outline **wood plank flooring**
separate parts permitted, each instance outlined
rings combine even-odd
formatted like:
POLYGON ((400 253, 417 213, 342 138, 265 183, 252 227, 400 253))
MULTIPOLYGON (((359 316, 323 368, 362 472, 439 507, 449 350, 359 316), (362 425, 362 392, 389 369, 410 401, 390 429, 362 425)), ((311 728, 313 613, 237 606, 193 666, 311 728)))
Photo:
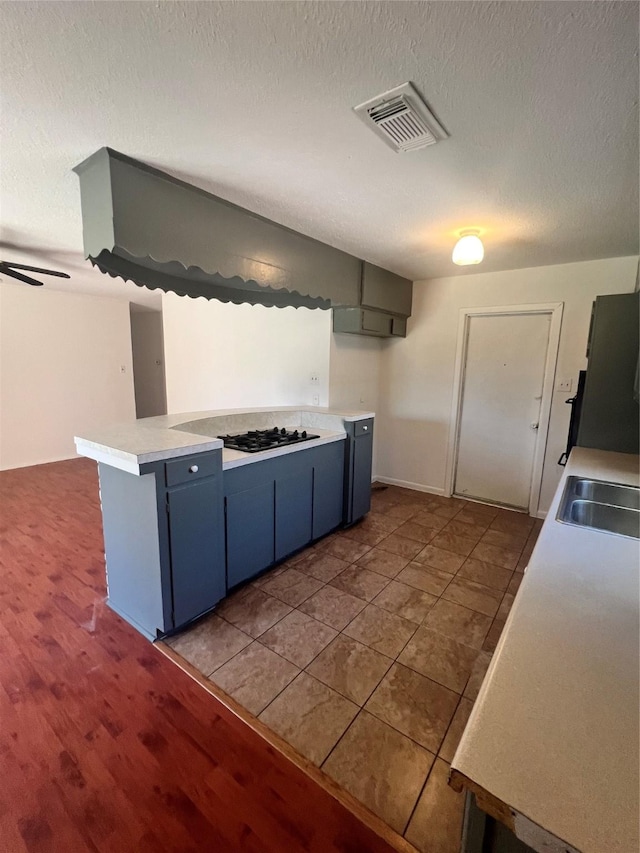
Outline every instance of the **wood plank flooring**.
POLYGON ((393 849, 297 767, 268 744, 106 607, 103 547, 95 463, 81 459, 0 473, 0 852, 7 853, 26 851, 119 851, 195 851, 275 853, 305 851, 356 853, 389 853, 393 849))

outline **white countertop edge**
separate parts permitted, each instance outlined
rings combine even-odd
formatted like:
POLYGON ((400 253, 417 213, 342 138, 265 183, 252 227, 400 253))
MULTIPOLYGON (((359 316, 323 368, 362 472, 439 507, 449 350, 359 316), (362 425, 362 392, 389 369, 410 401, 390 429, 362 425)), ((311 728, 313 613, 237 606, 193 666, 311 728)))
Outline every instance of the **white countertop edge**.
POLYGON ((80 438, 75 436, 74 440, 78 454, 134 474, 139 474, 141 465, 167 459, 180 457, 222 448, 224 443, 218 439, 210 439, 187 445, 137 454, 80 438))
POLYGON ((638 484, 638 456, 575 448, 561 479, 511 611, 451 765, 457 771, 553 837, 586 853, 629 853, 637 839, 637 814, 630 802, 638 793, 637 748, 638 638, 629 634, 637 622, 639 541, 560 522, 555 519, 567 476, 574 475, 633 485, 638 484), (620 670, 623 661, 633 663, 633 669, 620 670))

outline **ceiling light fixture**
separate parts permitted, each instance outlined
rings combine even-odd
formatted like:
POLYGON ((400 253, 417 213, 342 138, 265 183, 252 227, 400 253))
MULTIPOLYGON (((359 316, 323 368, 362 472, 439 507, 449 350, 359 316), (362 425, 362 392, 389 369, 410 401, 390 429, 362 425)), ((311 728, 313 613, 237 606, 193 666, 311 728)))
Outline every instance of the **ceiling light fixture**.
POLYGON ((453 262, 458 265, 471 265, 480 263, 484 257, 484 246, 478 235, 481 233, 477 230, 465 230, 460 233, 460 238, 453 249, 452 258, 453 262))

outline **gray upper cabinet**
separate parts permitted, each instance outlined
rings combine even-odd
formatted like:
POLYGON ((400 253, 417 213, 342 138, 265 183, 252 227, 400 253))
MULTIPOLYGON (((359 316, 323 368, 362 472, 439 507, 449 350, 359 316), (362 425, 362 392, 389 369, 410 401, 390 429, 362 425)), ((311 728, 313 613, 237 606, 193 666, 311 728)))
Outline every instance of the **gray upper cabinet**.
POLYGON ((413 282, 365 261, 362 265, 359 306, 333 308, 333 332, 379 337, 405 337, 407 329, 407 318, 411 315, 413 282))
POLYGON ((407 317, 411 315, 412 303, 412 282, 407 279, 365 261, 362 270, 361 303, 362 307, 407 317))

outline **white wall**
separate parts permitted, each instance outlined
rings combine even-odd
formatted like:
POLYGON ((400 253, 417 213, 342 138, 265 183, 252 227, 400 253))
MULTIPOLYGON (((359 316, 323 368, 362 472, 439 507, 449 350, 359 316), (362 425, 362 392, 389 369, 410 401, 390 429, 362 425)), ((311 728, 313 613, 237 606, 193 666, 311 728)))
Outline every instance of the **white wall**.
MULTIPOLYGON (((378 428, 379 447, 378 472, 381 477, 437 492, 444 489, 454 377, 454 368, 460 308, 563 302, 564 310, 556 376, 577 379, 578 371, 586 367, 585 351, 592 303, 596 295, 633 291, 636 276, 637 256, 491 273, 465 275, 415 283, 413 310, 406 339, 385 342, 382 355, 378 428)), ((565 403, 567 392, 554 392, 544 469, 540 509, 546 511, 562 471, 555 463, 566 445, 570 408, 565 403)))
POLYGON ((317 309, 269 308, 245 304, 236 305, 166 294, 163 298, 163 320, 168 413, 175 413, 211 409, 306 404, 311 405, 316 394, 322 407, 329 404, 329 356, 331 329, 331 312, 317 309), (310 379, 313 372, 319 375, 319 385, 312 385, 310 379))
MULTIPOLYGON (((330 353, 329 405, 336 408, 359 409, 377 413, 379 406, 379 396, 382 343, 382 339, 343 334, 331 334, 330 353)), ((378 434, 377 425, 374 429, 374 444, 373 473, 375 478, 377 472, 378 434)))
POLYGON ((164 352, 162 311, 136 309, 130 312, 136 414, 137 418, 142 418, 166 414, 166 388, 164 368, 164 352))
POLYGON ((51 289, 1 283, 0 289, 0 468, 8 469, 75 457, 74 436, 111 422, 135 418, 129 314, 129 302, 98 297, 55 291, 51 289), (126 373, 119 372, 122 364, 126 373))

